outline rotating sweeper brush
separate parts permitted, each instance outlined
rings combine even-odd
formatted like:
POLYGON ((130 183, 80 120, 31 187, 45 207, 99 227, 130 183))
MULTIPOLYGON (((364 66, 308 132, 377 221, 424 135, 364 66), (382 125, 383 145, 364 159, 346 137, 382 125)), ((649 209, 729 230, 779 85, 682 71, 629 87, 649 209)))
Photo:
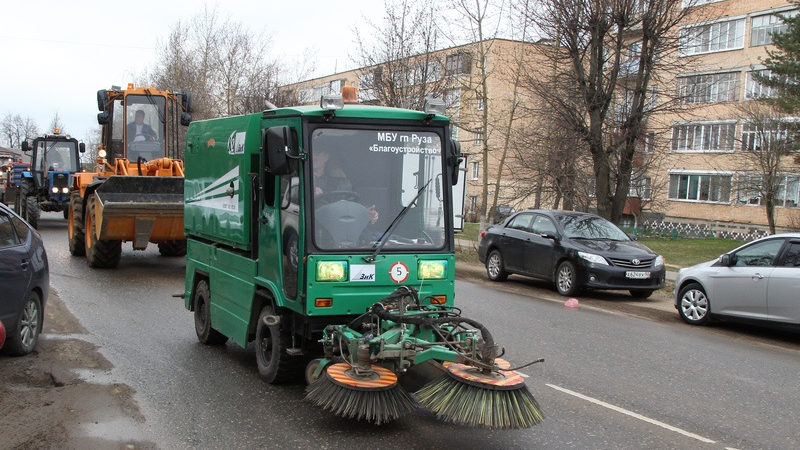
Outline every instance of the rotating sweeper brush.
POLYGON ((421 303, 414 288, 402 286, 389 296, 376 303, 363 315, 347 325, 329 325, 324 331, 322 342, 326 359, 315 361, 307 372, 309 381, 306 399, 337 415, 380 424, 393 420, 410 411, 419 404, 433 411, 440 419, 460 425, 498 429, 526 428, 541 422, 543 415, 538 404, 525 385, 522 375, 510 369, 507 362, 497 358, 498 348, 488 330, 478 322, 461 316, 456 308, 421 303), (432 380, 416 393, 417 401, 399 385, 396 373, 404 373, 413 367, 430 361, 443 363, 445 374, 432 380), (336 357, 344 361, 328 365, 336 357))

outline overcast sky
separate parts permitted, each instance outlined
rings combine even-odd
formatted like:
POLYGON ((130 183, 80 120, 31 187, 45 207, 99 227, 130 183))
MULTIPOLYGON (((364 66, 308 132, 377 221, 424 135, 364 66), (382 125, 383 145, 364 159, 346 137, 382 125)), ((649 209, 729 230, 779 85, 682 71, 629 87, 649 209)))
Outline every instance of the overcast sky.
POLYGON ((135 0, 128 2, 73 0, 12 0, 3 2, 0 40, 0 119, 8 113, 31 117, 44 132, 57 111, 67 132, 82 141, 97 124, 96 91, 114 85, 125 86, 148 71, 155 62, 156 50, 178 19, 190 19, 207 4, 211 8, 216 6, 220 17, 242 23, 252 31, 271 36, 271 56, 289 60, 303 54, 304 49, 310 49, 316 54, 315 75, 324 75, 353 68, 351 61, 356 54, 354 28, 368 16, 372 22, 380 22, 384 8, 381 0, 301 0, 297 1, 263 0, 201 1, 179 0, 135 0))

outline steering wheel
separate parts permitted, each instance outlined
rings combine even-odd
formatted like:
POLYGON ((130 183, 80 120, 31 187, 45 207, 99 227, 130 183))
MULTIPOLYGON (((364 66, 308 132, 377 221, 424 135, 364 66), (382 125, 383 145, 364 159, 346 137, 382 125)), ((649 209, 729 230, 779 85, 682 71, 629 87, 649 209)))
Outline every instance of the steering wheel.
POLYGON ((331 191, 322 193, 317 196, 317 199, 323 203, 332 203, 337 201, 344 200, 354 202, 359 202, 360 198, 359 194, 357 192, 344 190, 338 190, 336 191, 331 191))

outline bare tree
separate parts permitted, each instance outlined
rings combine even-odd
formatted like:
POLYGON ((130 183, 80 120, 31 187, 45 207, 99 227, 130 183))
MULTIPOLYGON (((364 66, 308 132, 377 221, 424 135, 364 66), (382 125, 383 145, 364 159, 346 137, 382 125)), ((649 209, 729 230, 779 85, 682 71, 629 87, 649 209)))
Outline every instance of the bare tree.
POLYGON ((550 105, 561 124, 569 128, 580 137, 591 155, 597 208, 599 215, 619 223, 629 191, 635 153, 643 138, 647 118, 654 110, 648 107, 650 94, 649 89, 653 78, 671 73, 670 65, 675 66, 673 58, 679 46, 679 27, 692 8, 681 8, 682 0, 541 0, 533 18, 542 31, 553 43, 549 55, 558 71, 559 88, 554 90, 547 84, 539 84, 536 94, 550 105), (612 109, 615 104, 624 104, 623 113, 614 118, 619 111, 612 109))
POLYGON ((359 72, 359 88, 361 100, 367 102, 376 102, 387 106, 400 107, 421 110, 427 96, 442 96, 447 80, 444 75, 444 67, 436 51, 438 47, 438 15, 434 2, 426 3, 421 1, 405 0, 394 2, 386 0, 385 5, 385 15, 382 22, 377 24, 365 19, 365 26, 355 29, 358 54, 355 62, 362 68, 359 72))
POLYGON ((61 134, 67 134, 62 120, 59 113, 55 112, 51 120, 49 125, 48 132, 50 133, 54 132, 57 128, 61 134))
POLYGON ((4 118, 0 124, 0 131, 5 141, 10 148, 20 148, 22 141, 38 136, 39 132, 38 126, 32 118, 26 116, 24 118, 18 114, 13 114, 8 113, 4 118))
MULTIPOLYGON (((786 200, 783 195, 789 181, 785 171, 795 169, 800 165, 795 157, 800 126, 793 121, 788 120, 775 103, 764 101, 751 101, 739 106, 740 117, 743 121, 743 128, 741 144, 742 151, 738 153, 740 160, 739 167, 744 171, 737 176, 739 201, 758 202, 764 206, 770 235, 775 233, 775 206, 786 200)), ((796 178, 793 183, 800 183, 796 178)))

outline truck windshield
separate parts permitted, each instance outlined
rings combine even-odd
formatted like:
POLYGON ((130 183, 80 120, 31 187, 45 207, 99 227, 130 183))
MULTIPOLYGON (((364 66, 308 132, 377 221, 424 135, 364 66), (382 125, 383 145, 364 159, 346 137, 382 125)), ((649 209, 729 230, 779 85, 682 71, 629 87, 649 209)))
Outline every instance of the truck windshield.
POLYGON ((444 247, 446 215, 442 181, 441 141, 437 133, 420 131, 376 130, 329 128, 317 128, 311 133, 311 157, 313 204, 313 236, 316 247, 323 250, 351 250, 370 251, 405 207, 411 205, 384 239, 383 251, 421 249, 438 249, 444 247))
POLYGON ((76 143, 71 141, 54 141, 40 140, 37 145, 35 166, 40 170, 45 171, 65 171, 74 172, 78 171, 76 155, 78 151, 76 143))
POLYGON ((165 156, 165 100, 163 96, 129 95, 125 97, 126 107, 126 139, 127 147, 126 158, 131 161, 137 161, 139 157, 148 160, 158 159, 165 156))

